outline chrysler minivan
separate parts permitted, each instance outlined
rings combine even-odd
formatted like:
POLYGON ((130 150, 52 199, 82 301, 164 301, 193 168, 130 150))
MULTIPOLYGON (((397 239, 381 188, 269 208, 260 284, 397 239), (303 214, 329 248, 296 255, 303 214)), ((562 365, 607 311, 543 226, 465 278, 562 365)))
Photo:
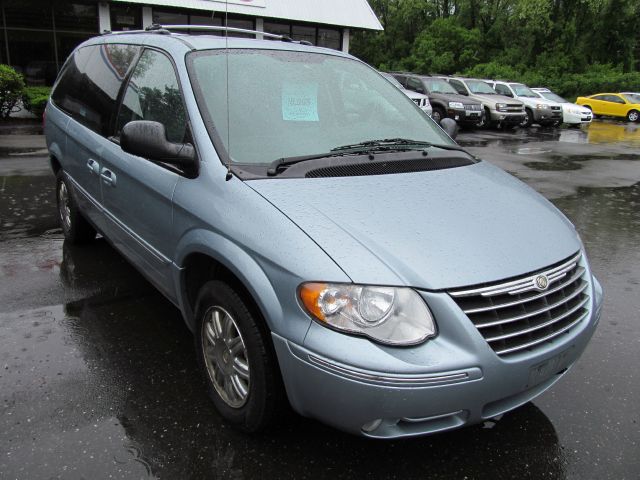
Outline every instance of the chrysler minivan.
POLYGON ((517 179, 462 149, 418 106, 371 67, 347 54, 271 35, 269 40, 225 37, 182 33, 179 27, 154 27, 147 31, 107 34, 85 41, 70 56, 59 75, 46 110, 46 138, 57 186, 58 211, 66 242, 89 243, 100 233, 179 309, 193 335, 197 360, 215 408, 224 419, 250 433, 273 425, 289 405, 299 413, 348 432, 385 439, 434 433, 484 421, 532 400, 561 378, 580 357, 596 328, 602 306, 602 289, 592 274, 582 242, 571 223, 553 205, 517 179))

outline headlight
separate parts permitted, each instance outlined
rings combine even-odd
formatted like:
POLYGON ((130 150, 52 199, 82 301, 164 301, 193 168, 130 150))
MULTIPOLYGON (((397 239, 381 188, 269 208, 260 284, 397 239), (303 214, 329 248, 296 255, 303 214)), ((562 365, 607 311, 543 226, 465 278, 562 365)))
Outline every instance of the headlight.
POLYGON ((449 102, 448 104, 450 108, 464 109, 464 107, 463 103, 459 102, 449 102))
POLYGON ((536 109, 544 109, 548 107, 544 104, 536 104, 536 109))
POLYGON ((409 288, 386 287, 345 284, 305 283, 299 287, 299 297, 306 310, 320 323, 340 331, 367 336, 373 340, 390 345, 416 345, 435 335, 436 329, 432 314, 418 293, 409 288))
POLYGON ((501 111, 506 110, 507 108, 507 104, 503 103, 497 103, 496 106, 496 110, 501 111))

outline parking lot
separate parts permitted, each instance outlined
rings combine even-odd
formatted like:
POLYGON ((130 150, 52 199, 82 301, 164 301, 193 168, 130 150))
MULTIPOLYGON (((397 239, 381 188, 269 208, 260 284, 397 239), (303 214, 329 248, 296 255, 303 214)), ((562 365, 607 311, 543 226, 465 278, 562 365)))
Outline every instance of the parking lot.
POLYGON ((82 248, 65 244, 56 220, 54 178, 48 167, 44 138, 32 127, 0 128, 0 430, 0 478, 214 478, 492 478, 638 479, 640 475, 640 320, 640 124, 598 120, 583 129, 539 128, 509 132, 490 130, 460 132, 457 141, 478 156, 516 175, 559 207, 577 227, 586 246, 593 269, 605 289, 605 308, 599 327, 585 354, 565 378, 535 401, 491 421, 449 433, 399 442, 384 442, 352 437, 291 413, 274 431, 254 436, 244 435, 223 424, 213 409, 197 374, 191 335, 176 310, 102 239, 82 248))

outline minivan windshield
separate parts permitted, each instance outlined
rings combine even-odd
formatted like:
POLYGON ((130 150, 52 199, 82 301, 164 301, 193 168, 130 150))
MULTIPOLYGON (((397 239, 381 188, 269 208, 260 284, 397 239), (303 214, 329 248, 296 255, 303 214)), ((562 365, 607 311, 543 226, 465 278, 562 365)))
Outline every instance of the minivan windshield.
POLYGON ((269 164, 275 160, 300 156, 321 154, 341 146, 374 140, 399 138, 438 144, 456 145, 410 99, 374 70, 361 62, 348 58, 323 53, 258 49, 219 49, 194 52, 188 55, 187 61, 190 78, 201 113, 218 151, 222 148, 233 164, 269 164))
POLYGON ((466 83, 470 91, 475 94, 496 94, 498 93, 485 82, 478 80, 467 80, 466 83))

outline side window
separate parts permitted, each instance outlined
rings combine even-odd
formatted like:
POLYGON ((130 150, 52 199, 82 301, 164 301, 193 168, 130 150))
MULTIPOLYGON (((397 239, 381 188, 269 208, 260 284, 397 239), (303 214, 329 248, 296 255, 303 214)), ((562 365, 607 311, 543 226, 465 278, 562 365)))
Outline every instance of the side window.
POLYGON ((610 95, 609 97, 609 101, 620 104, 625 104, 626 102, 621 98, 615 95, 610 95))
POLYGON ((424 88, 419 80, 414 78, 408 78, 407 83, 407 88, 416 91, 420 91, 418 90, 424 91, 424 88))
POLYGON ((184 141, 186 129, 186 115, 177 77, 173 65, 167 56, 154 50, 145 50, 136 65, 126 89, 117 119, 116 130, 118 135, 126 123, 137 120, 146 120, 159 122, 165 126, 167 139, 171 142, 180 143, 184 141))
POLYGON ((53 102, 68 113, 76 120, 97 133, 106 136, 111 134, 110 130, 115 113, 117 97, 123 81, 134 59, 139 51, 139 47, 131 45, 104 44, 81 48, 70 58, 52 95, 53 102))
POLYGON ((460 81, 451 79, 453 80, 449 80, 450 85, 460 94, 465 95, 469 94, 468 93, 464 85, 460 81))
POLYGON ((495 84, 495 89, 499 94, 504 95, 509 97, 513 97, 513 95, 510 89, 505 85, 499 84, 495 84))
POLYGON ((595 95, 597 96, 593 96, 592 98, 599 101, 608 101, 608 96, 606 95, 595 95))

